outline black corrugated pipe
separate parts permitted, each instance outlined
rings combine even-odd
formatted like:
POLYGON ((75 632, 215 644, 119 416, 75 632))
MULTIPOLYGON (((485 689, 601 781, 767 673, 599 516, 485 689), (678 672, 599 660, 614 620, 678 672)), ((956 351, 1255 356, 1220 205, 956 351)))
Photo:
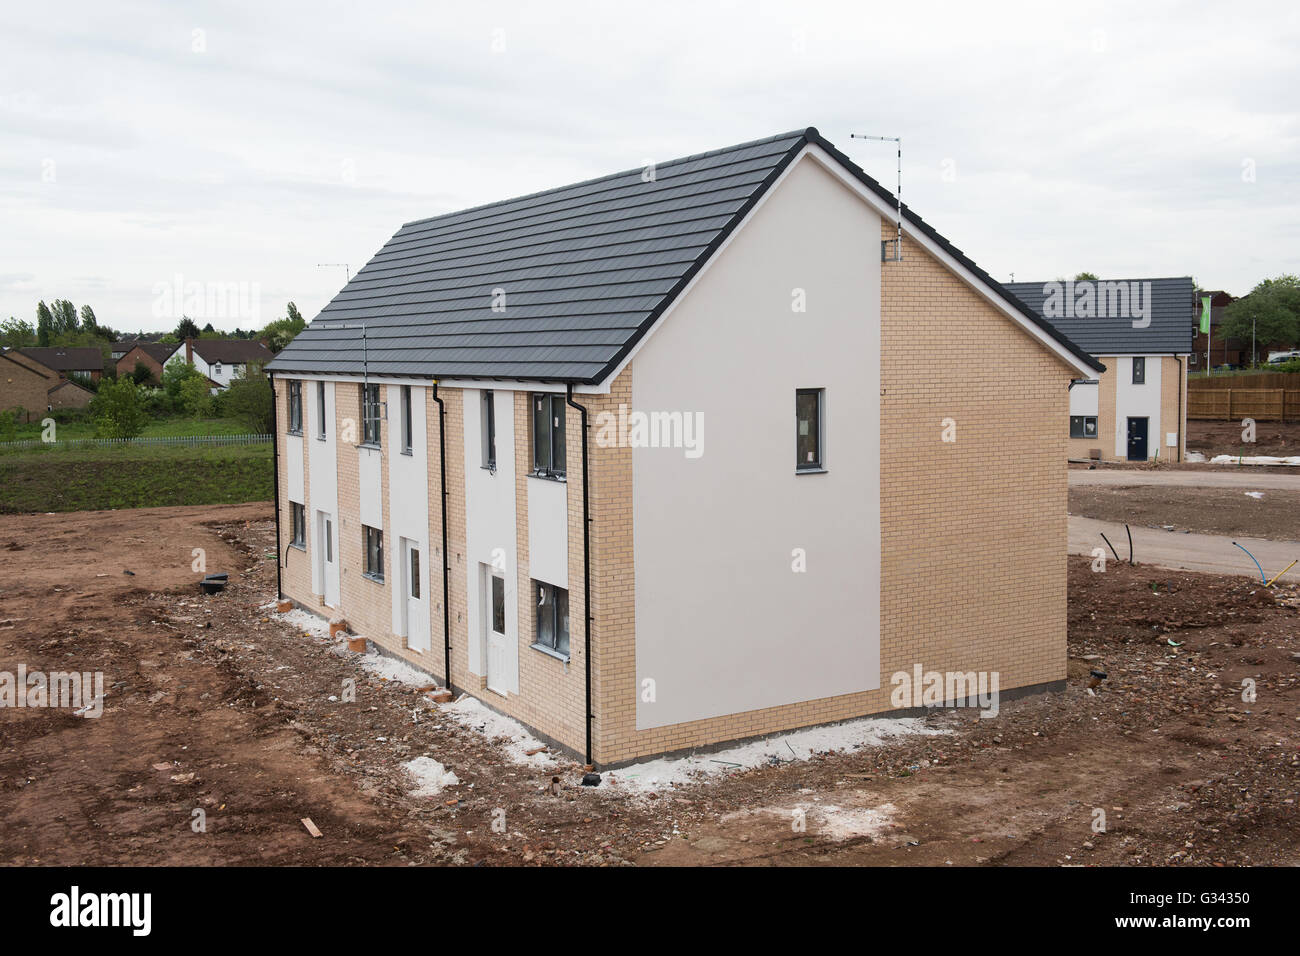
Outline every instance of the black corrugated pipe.
POLYGON ((444 631, 444 682, 447 690, 451 691, 450 664, 450 649, 449 568, 447 517, 446 457, 445 434, 445 409, 444 402, 438 394, 438 382, 434 379, 433 384, 432 396, 439 408, 439 436, 441 523, 443 579, 444 631))
POLYGON ((583 551, 585 699, 586 755, 586 764, 592 764, 592 724, 591 683, 591 640, 590 539, 588 451, 588 408, 573 401, 573 387, 570 383, 566 388, 566 403, 580 412, 581 425, 583 551))
POLYGON ((277 600, 283 600, 281 568, 285 557, 281 547, 280 507, 278 457, 278 428, 277 399, 274 372, 267 372, 272 392, 272 427, 274 474, 273 478, 277 567, 277 600))

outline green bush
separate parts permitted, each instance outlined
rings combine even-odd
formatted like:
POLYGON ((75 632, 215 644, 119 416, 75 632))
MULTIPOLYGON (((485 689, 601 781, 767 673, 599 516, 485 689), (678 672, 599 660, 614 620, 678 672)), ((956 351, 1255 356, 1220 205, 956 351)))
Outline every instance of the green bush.
POLYGON ((204 377, 197 375, 183 378, 179 387, 179 402, 184 411, 196 419, 200 418, 211 417, 214 403, 209 391, 209 385, 204 377))
POLYGON ((259 434, 270 434, 272 430, 273 398, 270 384, 260 367, 252 366, 247 368, 246 374, 233 380, 223 396, 222 405, 225 416, 247 425, 252 432, 259 434))
POLYGON ((128 377, 103 383, 89 407, 97 436, 107 438, 130 438, 139 435, 148 423, 149 417, 144 407, 139 388, 128 377))
POLYGON ((158 387, 142 389, 141 393, 144 409, 150 417, 156 419, 162 419, 175 415, 178 410, 177 402, 165 389, 158 387))

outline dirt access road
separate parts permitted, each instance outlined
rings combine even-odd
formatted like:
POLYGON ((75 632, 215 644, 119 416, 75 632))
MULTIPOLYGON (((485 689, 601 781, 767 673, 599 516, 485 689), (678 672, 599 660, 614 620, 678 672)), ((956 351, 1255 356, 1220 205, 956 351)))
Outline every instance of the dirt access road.
POLYGON ((1233 471, 1165 470, 1070 470, 1071 553, 1085 553, 1101 542, 1097 533, 1103 530, 1125 557, 1128 545, 1121 525, 1128 523, 1152 546, 1143 548, 1138 558, 1174 567, 1232 573, 1242 565, 1253 572, 1253 563, 1230 543, 1236 539, 1267 565, 1288 552, 1289 556, 1272 571, 1282 570, 1300 552, 1300 475, 1264 468, 1233 471), (1247 539, 1270 539, 1258 548, 1271 556, 1267 561, 1247 539), (1088 520, 1115 523, 1114 527, 1092 525, 1088 520), (1220 535, 1222 541, 1205 540, 1204 535, 1220 535))
POLYGON ((615 772, 598 788, 580 787, 581 768, 568 757, 513 758, 505 740, 463 725, 407 685, 378 676, 340 644, 310 636, 262 609, 274 595, 274 540, 268 505, 0 517, 0 670, 100 670, 108 690, 102 717, 90 720, 58 709, 0 709, 0 864, 526 864, 530 865, 725 864, 1300 864, 1294 799, 1300 787, 1299 589, 1264 591, 1247 580, 1118 566, 1096 575, 1081 558, 1070 562, 1070 679, 1065 692, 1004 703, 997 718, 936 711, 920 723, 939 734, 899 737, 879 746, 789 761, 778 740, 762 767, 683 786, 630 787, 630 771, 615 772), (401 764, 419 755, 437 758, 461 781, 435 796, 417 796, 401 764), (201 598, 191 566, 194 548, 204 548, 208 568, 232 574, 226 593, 201 598), (1093 696, 1085 685, 1094 667, 1109 674, 1093 696), (1255 680, 1258 700, 1242 702, 1241 680, 1255 680), (1092 832, 1095 808, 1107 813, 1106 833, 1092 832), (356 702, 339 700, 346 679, 356 681, 356 702), (299 821, 310 816, 324 836, 314 840, 299 821), (196 809, 205 814, 206 832, 195 832, 196 809))
MULTIPOLYGON (((1139 564, 1167 568, 1246 576, 1262 583, 1285 569, 1300 556, 1300 543, 1238 536, 1232 537, 1187 533, 1130 525, 1127 533, 1124 524, 1071 515, 1069 522, 1069 547, 1072 554, 1089 555, 1097 548, 1103 549, 1107 561, 1130 558, 1128 531, 1132 534, 1133 558, 1139 564), (1234 541, 1249 552, 1262 567, 1264 578, 1252 558, 1234 545, 1234 541), (1106 545, 1103 534, 1115 551, 1106 545)), ((1300 563, 1286 573, 1288 579, 1300 579, 1300 563)))

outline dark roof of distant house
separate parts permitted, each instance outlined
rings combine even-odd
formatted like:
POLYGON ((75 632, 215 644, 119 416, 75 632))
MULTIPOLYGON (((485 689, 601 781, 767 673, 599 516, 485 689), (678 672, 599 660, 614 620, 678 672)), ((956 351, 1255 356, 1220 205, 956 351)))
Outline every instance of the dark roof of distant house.
POLYGON ((70 379, 64 379, 47 389, 47 395, 50 395, 59 390, 68 387, 85 392, 90 395, 94 395, 90 390, 70 379))
POLYGON ((1173 278, 1080 280, 1070 284, 1067 280, 1007 283, 1006 288, 1038 313, 1047 322, 1093 356, 1129 354, 1188 354, 1192 352, 1201 307, 1191 277, 1173 278), (1090 281, 1095 302, 1104 297, 1111 303, 1123 304, 1123 299, 1111 297, 1110 290, 1123 284, 1129 293, 1128 310, 1109 308, 1106 316, 1061 316, 1056 305, 1048 309, 1049 301, 1064 303, 1073 289, 1073 301, 1079 301, 1086 293, 1085 281, 1090 281), (1145 316, 1136 314, 1149 305, 1150 324, 1143 328, 1134 328, 1133 321, 1145 322, 1145 316), (1134 288, 1138 289, 1138 299, 1131 295, 1134 288))
POLYGON ((128 355, 133 349, 138 348, 160 363, 164 362, 174 354, 180 346, 178 343, 168 344, 139 341, 128 343, 119 343, 117 344, 128 346, 122 356, 128 355))
MULTIPOLYGON (((366 370, 374 374, 600 383, 615 369, 800 152, 810 144, 824 149, 851 175, 892 207, 896 198, 811 127, 655 165, 652 181, 640 168, 568 186, 405 224, 269 365, 274 372, 362 372, 362 323, 366 333, 366 370), (498 290, 504 290, 506 311, 492 311, 498 290)), ((1101 371, 1101 365, 1052 328, 904 205, 905 228, 924 234, 1011 307, 1085 365, 1101 371)))
POLYGON ((55 371, 42 365, 40 368, 32 368, 31 366, 12 357, 19 350, 11 349, 0 350, 0 357, 32 374, 35 374, 45 378, 53 378, 57 379, 57 375, 49 374, 55 371))
POLYGON ((17 351, 51 369, 58 371, 90 372, 103 370, 104 360, 101 350, 95 347, 27 347, 17 351))
POLYGON ((224 364, 246 364, 250 362, 268 362, 274 354, 258 340, 236 339, 191 339, 194 352, 210 363, 220 362, 224 364))

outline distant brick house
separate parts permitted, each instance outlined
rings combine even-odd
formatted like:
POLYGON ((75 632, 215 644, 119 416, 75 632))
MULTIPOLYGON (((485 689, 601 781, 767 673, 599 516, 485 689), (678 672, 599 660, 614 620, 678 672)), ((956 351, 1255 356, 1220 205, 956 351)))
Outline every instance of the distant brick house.
POLYGON ((0 411, 22 410, 22 419, 26 421, 39 420, 52 408, 85 407, 93 397, 93 393, 55 370, 43 365, 28 355, 21 354, 14 349, 0 354, 0 411))
POLYGON ((170 344, 138 342, 134 344, 117 359, 116 370, 119 377, 129 376, 133 374, 138 363, 148 367, 155 382, 161 382, 164 366, 180 349, 180 344, 170 344))
POLYGON ((102 350, 94 347, 31 347, 13 350, 14 356, 21 359, 29 359, 66 377, 80 375, 96 381, 101 378, 104 368, 104 360, 102 350))
POLYGON ((1066 675, 1067 419, 1071 380, 1099 376, 1106 368, 1040 318, 905 206, 901 225, 895 198, 811 128, 627 172, 405 225, 270 365, 275 396, 280 590, 314 613, 341 616, 372 642, 601 766, 897 709, 896 677, 921 671, 998 674, 1005 696, 1062 686, 1066 675), (921 585, 941 578, 941 600, 921 585), (935 337, 961 344, 935 350, 935 337))

